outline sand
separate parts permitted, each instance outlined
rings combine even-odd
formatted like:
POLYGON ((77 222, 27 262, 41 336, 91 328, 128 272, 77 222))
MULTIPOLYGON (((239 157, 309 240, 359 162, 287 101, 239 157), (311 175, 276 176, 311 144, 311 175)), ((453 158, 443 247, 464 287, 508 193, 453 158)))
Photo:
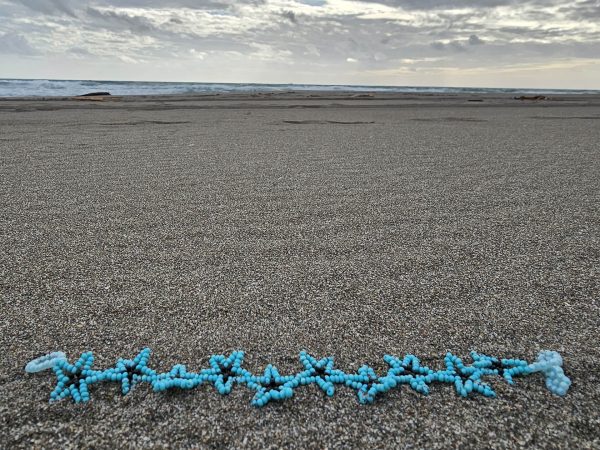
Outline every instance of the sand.
POLYGON ((562 96, 543 101, 520 101, 504 96, 379 95, 355 98, 341 93, 287 93, 275 95, 168 97, 130 97, 91 103, 66 99, 0 99, 0 448, 162 447, 203 448, 359 448, 598 448, 600 444, 600 259, 600 97, 562 96), (163 371, 180 362, 195 370, 207 366, 209 354, 246 350, 246 368, 258 372, 271 362, 285 374, 299 370, 298 353, 304 349, 317 356, 335 356, 337 366, 350 372, 365 363, 384 371, 383 355, 413 353, 435 368, 448 350, 467 358, 469 350, 531 360, 543 349, 559 350, 574 384, 565 399, 552 396, 540 375, 519 379, 515 387, 493 379, 498 398, 459 398, 449 386, 434 386, 428 398, 404 388, 380 397, 372 406, 359 405, 353 391, 342 388, 329 399, 314 386, 298 390, 293 399, 258 409, 249 404, 254 393, 241 386, 224 398, 208 386, 185 392, 157 394, 144 385, 123 398, 115 384, 92 388, 90 404, 47 403, 55 382, 53 374, 26 375, 22 368, 29 359, 52 350, 64 350, 71 358, 92 349, 98 368, 110 367, 118 357, 132 357, 144 346, 153 348, 152 366, 163 371))

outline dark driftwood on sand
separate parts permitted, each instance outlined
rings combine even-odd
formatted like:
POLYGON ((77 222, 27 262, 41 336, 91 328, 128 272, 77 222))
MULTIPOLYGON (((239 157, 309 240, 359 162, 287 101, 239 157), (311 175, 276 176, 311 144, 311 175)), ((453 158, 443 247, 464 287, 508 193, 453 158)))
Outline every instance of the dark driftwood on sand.
POLYGON ((534 100, 532 101, 541 100, 546 100, 547 98, 547 97, 543 95, 527 96, 523 96, 525 95, 521 96, 514 97, 514 99, 519 100, 534 100))
POLYGON ((108 92, 90 92, 92 93, 88 93, 80 95, 82 97, 86 97, 103 96, 108 96, 112 95, 108 92))

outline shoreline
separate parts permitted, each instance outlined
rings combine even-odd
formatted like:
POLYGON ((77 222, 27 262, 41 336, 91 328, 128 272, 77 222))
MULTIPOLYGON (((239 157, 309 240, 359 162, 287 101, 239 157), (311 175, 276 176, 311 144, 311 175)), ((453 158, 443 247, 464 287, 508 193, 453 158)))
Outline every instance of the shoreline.
POLYGON ((600 105, 600 94, 595 95, 587 94, 544 96, 541 100, 534 97, 520 99, 512 94, 459 94, 405 93, 401 94, 379 93, 289 91, 291 92, 217 94, 195 94, 127 95, 123 96, 113 95, 101 97, 70 96, 60 97, 0 97, 0 110, 10 110, 14 104, 15 109, 27 103, 33 108, 37 105, 44 105, 41 109, 48 107, 63 109, 118 109, 122 107, 149 108, 159 110, 174 109, 208 109, 299 108, 374 108, 433 107, 518 107, 589 106, 594 107, 600 105))

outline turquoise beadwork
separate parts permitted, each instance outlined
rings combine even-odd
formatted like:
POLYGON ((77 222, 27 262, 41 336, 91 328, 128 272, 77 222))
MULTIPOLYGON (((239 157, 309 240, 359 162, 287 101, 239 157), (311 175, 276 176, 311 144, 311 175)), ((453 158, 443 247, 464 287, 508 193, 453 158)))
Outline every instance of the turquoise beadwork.
MULTIPOLYGON (((281 375, 274 365, 267 365, 262 375, 255 375, 243 368, 244 352, 235 350, 230 356, 214 355, 209 358, 209 368, 194 372, 188 371, 185 365, 177 364, 168 372, 160 373, 148 367, 151 351, 147 347, 131 360, 119 358, 114 367, 101 371, 92 369, 94 358, 92 352, 86 352, 72 365, 63 357, 55 358, 53 368, 57 378, 57 384, 50 396, 51 402, 70 397, 76 403, 90 401, 89 387, 102 382, 114 382, 120 384, 122 394, 127 395, 137 384, 146 383, 157 393, 172 389, 188 390, 204 384, 211 384, 221 396, 228 394, 237 385, 243 385, 256 392, 252 401, 253 406, 261 407, 272 401, 278 401, 291 398, 298 387, 314 384, 328 396, 334 396, 337 386, 344 386, 356 391, 359 402, 363 404, 373 403, 377 396, 404 385, 426 396, 432 383, 451 384, 459 396, 466 397, 474 393, 489 397, 496 397, 496 392, 481 380, 485 377, 501 376, 509 384, 514 384, 514 377, 540 373, 544 374, 547 388, 553 393, 560 396, 566 395, 571 383, 562 368, 563 360, 557 352, 545 351, 540 353, 536 362, 531 364, 526 361, 517 359, 498 359, 471 351, 472 364, 466 364, 458 357, 449 352, 444 359, 445 370, 434 370, 422 365, 415 355, 407 355, 402 359, 387 354, 383 358, 388 367, 387 372, 380 376, 369 365, 364 365, 355 373, 347 373, 334 367, 334 358, 317 359, 305 352, 300 352, 299 359, 303 369, 294 375, 281 375)), ((31 363, 36 367, 52 358, 38 358, 31 363)))
POLYGON ((25 367, 25 371, 28 373, 35 373, 49 369, 53 368, 59 360, 66 360, 66 355, 62 352, 53 352, 48 354, 41 356, 29 362, 25 367))

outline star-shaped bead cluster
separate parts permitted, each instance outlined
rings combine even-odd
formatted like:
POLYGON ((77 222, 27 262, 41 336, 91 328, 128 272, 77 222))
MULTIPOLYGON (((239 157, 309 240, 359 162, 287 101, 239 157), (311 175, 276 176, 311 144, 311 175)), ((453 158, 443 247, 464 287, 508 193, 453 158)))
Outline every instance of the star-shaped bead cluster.
MULTIPOLYGON (((365 404, 372 403, 377 396, 404 385, 416 392, 425 395, 429 394, 430 385, 437 383, 453 385, 458 395, 466 397, 472 394, 480 394, 486 397, 495 397, 496 393, 490 386, 482 381, 484 377, 501 377, 510 384, 514 384, 514 377, 540 372, 545 376, 546 385, 551 392, 560 396, 565 396, 571 382, 562 369, 562 358, 558 353, 547 351, 541 353, 535 363, 517 359, 499 359, 471 351, 471 364, 465 364, 461 358, 449 353, 444 358, 444 369, 435 370, 423 365, 417 357, 409 354, 403 358, 387 355, 383 358, 388 367, 386 374, 378 375, 372 367, 364 365, 354 373, 347 373, 334 367, 334 359, 330 357, 318 359, 305 352, 301 352, 299 357, 302 368, 297 374, 281 375, 277 368, 269 364, 261 375, 255 375, 243 368, 244 356, 243 351, 235 351, 229 355, 212 355, 209 360, 209 367, 198 372, 189 371, 183 364, 174 365, 169 372, 160 373, 148 367, 151 351, 147 347, 132 359, 118 359, 114 367, 101 371, 92 369, 94 358, 91 352, 85 352, 74 364, 70 364, 61 353, 53 353, 55 360, 53 368, 57 378, 57 385, 50 397, 52 402, 71 397, 76 403, 90 400, 89 387, 102 382, 115 382, 120 384, 121 392, 126 396, 138 383, 150 384, 156 393, 172 389, 191 389, 206 383, 211 384, 221 396, 228 394, 237 385, 243 385, 256 392, 251 404, 260 407, 274 400, 284 400, 292 397, 297 388, 314 384, 328 396, 333 396, 337 386, 344 386, 356 391, 359 402, 365 404)), ((49 354, 31 362, 28 366, 30 372, 42 370, 48 366, 49 354)))

